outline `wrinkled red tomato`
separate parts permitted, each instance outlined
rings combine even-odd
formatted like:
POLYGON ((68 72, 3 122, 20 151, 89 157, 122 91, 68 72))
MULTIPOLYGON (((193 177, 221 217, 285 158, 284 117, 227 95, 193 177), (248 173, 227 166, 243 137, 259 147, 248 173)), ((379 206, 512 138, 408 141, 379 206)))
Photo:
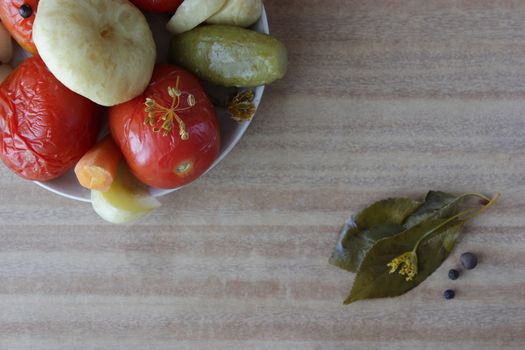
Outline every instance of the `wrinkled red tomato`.
POLYGON ((130 1, 143 11, 158 12, 167 12, 174 13, 178 7, 179 7, 183 0, 132 0, 130 1))
POLYGON ((207 170, 216 158, 220 148, 220 133, 214 107, 209 100, 199 82, 193 75, 179 67, 168 65, 157 65, 154 70, 151 82, 142 95, 130 101, 110 108, 109 113, 109 123, 112 135, 121 149, 130 168, 136 177, 149 186, 160 188, 175 188, 193 181, 207 170))
POLYGON ((37 54, 37 50, 32 38, 32 32, 33 24, 37 10, 39 0, 0 0, 0 19, 7 30, 23 49, 34 55, 37 54))
POLYGON ((91 147, 95 142, 101 125, 101 107, 68 89, 53 76, 39 57, 33 57, 23 62, 0 86, 0 157, 9 168, 22 177, 31 180, 46 181, 60 176, 72 167, 91 147))

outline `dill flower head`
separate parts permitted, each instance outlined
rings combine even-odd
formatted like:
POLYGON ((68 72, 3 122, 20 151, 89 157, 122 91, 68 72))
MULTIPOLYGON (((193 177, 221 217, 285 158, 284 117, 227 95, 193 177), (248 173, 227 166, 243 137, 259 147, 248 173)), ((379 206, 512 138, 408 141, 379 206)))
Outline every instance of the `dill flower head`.
POLYGON ((399 269, 398 273, 403 276, 407 276, 405 278, 406 281, 411 281, 416 275, 418 271, 418 261, 417 254, 412 251, 403 254, 395 258, 386 265, 390 268, 389 274, 391 274, 395 272, 399 269))
POLYGON ((256 110, 255 106, 253 102, 255 95, 252 90, 247 90, 237 94, 230 103, 228 107, 228 110, 232 116, 232 118, 238 122, 242 122, 251 120, 256 110))

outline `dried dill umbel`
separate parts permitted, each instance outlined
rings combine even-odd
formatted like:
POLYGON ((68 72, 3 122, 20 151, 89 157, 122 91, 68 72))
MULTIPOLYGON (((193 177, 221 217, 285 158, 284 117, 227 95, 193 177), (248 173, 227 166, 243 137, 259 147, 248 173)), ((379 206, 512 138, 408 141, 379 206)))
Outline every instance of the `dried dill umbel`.
POLYGON ((390 262, 387 265, 390 269, 389 273, 391 274, 395 272, 399 269, 399 274, 405 277, 406 282, 413 280, 418 272, 418 260, 417 255, 414 251, 410 251, 403 254, 395 258, 390 262))
POLYGON ((249 121, 252 119, 256 111, 256 108, 253 101, 254 101, 255 95, 253 90, 246 90, 238 93, 231 101, 228 106, 228 111, 231 115, 232 119, 240 123, 242 122, 249 121))
POLYGON ((154 99, 147 97, 144 103, 145 107, 144 111, 147 113, 144 124, 152 127, 153 132, 162 132, 164 136, 168 136, 172 129, 175 121, 178 122, 180 138, 185 141, 189 139, 189 135, 184 122, 177 113, 183 111, 193 108, 196 103, 194 95, 189 93, 180 91, 179 89, 180 77, 177 77, 176 88, 168 87, 168 93, 172 100, 171 106, 167 107, 158 104, 154 99), (157 122, 162 125, 157 126, 157 122))

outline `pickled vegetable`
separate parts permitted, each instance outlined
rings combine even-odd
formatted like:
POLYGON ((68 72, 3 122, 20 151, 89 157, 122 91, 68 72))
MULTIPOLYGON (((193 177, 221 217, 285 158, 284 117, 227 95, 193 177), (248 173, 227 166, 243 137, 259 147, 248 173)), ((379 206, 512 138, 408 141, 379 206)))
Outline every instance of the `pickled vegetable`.
POLYGON ((262 0, 227 0, 223 7, 211 17, 206 20, 207 23, 233 25, 243 27, 248 27, 255 23, 261 16, 263 8, 262 0))
POLYGON ((86 188, 104 192, 109 190, 116 175, 119 162, 122 157, 121 151, 115 143, 110 135, 108 135, 85 154, 77 163, 74 169, 77 179, 82 186, 86 188))
POLYGON ((173 34, 179 34, 190 30, 196 27, 222 8, 225 3, 225 0, 185 0, 179 7, 166 26, 167 30, 173 34))
POLYGON ((209 25, 196 28, 188 32, 173 37, 170 49, 170 61, 184 67, 203 79, 219 85, 231 87, 254 87, 267 84, 283 77, 286 73, 288 61, 286 48, 280 41, 268 35, 237 27, 222 25, 209 25))
POLYGON ((91 197, 92 205, 96 213, 105 220, 109 222, 118 224, 131 222, 139 219, 153 210, 160 207, 160 202, 149 194, 144 186, 138 180, 134 178, 125 165, 122 162, 118 169, 117 175, 108 192, 102 192, 94 190, 91 191, 91 197))

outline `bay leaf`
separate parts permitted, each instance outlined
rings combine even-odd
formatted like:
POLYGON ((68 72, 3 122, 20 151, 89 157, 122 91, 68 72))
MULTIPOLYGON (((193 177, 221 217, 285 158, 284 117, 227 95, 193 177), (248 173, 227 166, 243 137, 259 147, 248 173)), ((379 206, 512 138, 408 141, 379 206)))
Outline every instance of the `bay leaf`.
POLYGON ((328 262, 347 271, 356 272, 367 252, 378 240, 397 234, 404 230, 403 223, 415 210, 421 206, 421 202, 405 198, 392 198, 384 200, 378 201, 362 211, 353 218, 348 221, 341 230, 339 238, 335 248, 328 262))
POLYGON ((360 212, 355 218, 355 222, 358 227, 369 229, 386 224, 394 224, 401 225, 409 215, 413 213, 416 209, 420 207, 422 203, 408 198, 389 198, 391 199, 382 200, 375 203, 360 212))
POLYGON ((456 195, 439 191, 429 191, 426 196, 423 204, 415 211, 410 215, 404 223, 404 227, 407 228, 414 226, 431 217, 440 218, 455 215, 459 210, 460 200, 463 196, 456 195))
POLYGON ((418 272, 412 281, 408 281, 397 272, 391 274, 387 264, 391 261, 402 254, 412 250, 417 242, 428 233, 447 222, 447 219, 439 219, 429 218, 396 235, 379 240, 367 253, 358 270, 350 294, 344 303, 348 304, 359 300, 375 298, 393 297, 401 295, 417 286, 435 271, 449 255, 465 222, 461 220, 455 220, 446 224, 438 229, 421 242, 417 250, 418 262, 418 272))

